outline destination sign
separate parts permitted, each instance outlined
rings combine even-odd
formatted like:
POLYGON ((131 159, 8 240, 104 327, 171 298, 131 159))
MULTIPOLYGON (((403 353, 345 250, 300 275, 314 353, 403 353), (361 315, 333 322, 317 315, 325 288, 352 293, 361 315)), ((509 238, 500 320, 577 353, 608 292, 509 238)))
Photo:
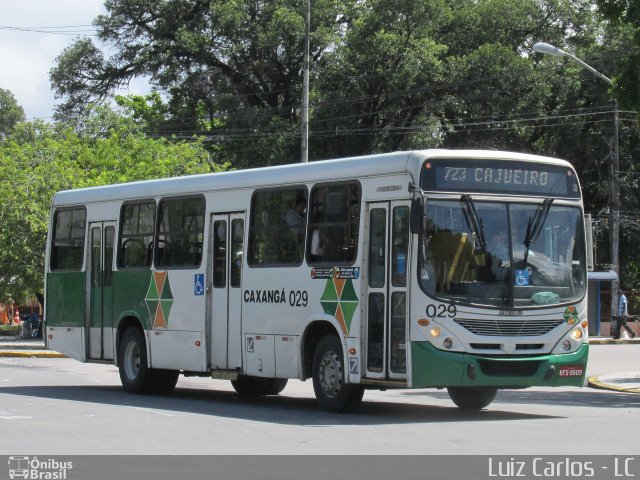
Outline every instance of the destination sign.
POLYGON ((562 166, 548 165, 527 162, 491 160, 487 159, 465 160, 436 159, 425 162, 422 173, 421 188, 428 191, 444 191, 517 194, 543 196, 556 196, 574 198, 580 198, 580 193, 578 183, 575 175, 572 170, 562 166))

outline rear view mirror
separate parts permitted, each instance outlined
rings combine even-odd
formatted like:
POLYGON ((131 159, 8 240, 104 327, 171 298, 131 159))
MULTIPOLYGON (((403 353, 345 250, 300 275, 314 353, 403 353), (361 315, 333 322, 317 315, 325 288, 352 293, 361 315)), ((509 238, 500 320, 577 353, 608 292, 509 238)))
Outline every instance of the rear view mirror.
POLYGON ((424 233, 424 206, 423 202, 421 198, 414 198, 411 203, 410 218, 410 230, 412 234, 420 234, 424 233))

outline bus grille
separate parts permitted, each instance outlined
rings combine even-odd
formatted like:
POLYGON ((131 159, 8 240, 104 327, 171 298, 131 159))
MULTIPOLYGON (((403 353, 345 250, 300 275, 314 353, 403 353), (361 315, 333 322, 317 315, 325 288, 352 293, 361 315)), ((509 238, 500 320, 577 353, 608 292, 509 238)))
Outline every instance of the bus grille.
POLYGON ((535 375, 541 362, 539 361, 529 361, 505 362, 493 361, 488 359, 484 359, 478 361, 480 367, 483 374, 489 376, 509 376, 530 377, 535 375))
POLYGON ((546 334, 554 328, 564 323, 564 319, 531 319, 527 320, 517 319, 466 319, 456 318, 455 322, 476 335, 489 336, 536 336, 546 334))

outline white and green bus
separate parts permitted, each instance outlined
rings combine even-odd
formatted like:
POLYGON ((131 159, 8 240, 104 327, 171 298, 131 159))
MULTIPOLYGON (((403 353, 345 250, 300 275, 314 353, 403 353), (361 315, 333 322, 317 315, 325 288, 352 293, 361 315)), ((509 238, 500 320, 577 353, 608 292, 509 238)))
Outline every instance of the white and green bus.
POLYGON ((45 323, 48 347, 83 362, 116 363, 124 389, 129 393, 172 392, 180 374, 230 380, 240 395, 280 394, 289 379, 312 379, 318 406, 331 411, 351 410, 360 404, 365 389, 446 387, 454 403, 465 409, 484 409, 501 389, 541 386, 583 386, 587 360, 586 243, 580 185, 573 167, 565 161, 540 156, 492 151, 427 150, 404 152, 131 183, 59 192, 53 200, 47 250, 45 323))

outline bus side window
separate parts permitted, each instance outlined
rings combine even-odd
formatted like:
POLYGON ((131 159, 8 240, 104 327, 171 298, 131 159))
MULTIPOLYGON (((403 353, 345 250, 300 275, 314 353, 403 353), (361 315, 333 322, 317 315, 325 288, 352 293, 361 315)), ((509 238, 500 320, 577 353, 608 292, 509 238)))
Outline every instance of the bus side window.
POLYGON ((244 248, 244 220, 240 219, 233 219, 231 225, 231 252, 230 275, 230 286, 238 289, 241 285, 242 264, 244 248))
POLYGON ((203 238, 204 234, 205 200, 202 196, 196 197, 186 197, 162 199, 159 205, 159 219, 156 240, 156 255, 155 263, 157 267, 170 268, 198 267, 201 263, 203 238))
POLYGON ((307 260, 309 264, 349 264, 354 262, 357 256, 358 237, 359 233, 360 201, 361 196, 359 183, 355 182, 348 183, 315 185, 311 193, 311 201, 307 239, 307 260))
POLYGON ((143 201, 125 203, 122 207, 120 219, 120 233, 117 260, 118 268, 124 269, 135 268, 147 268, 151 265, 153 249, 153 240, 156 210, 155 200, 145 200, 143 201))
POLYGON ((86 211, 83 207, 73 209, 63 209, 55 211, 54 218, 50 265, 51 270, 71 270, 80 271, 82 267, 84 255, 86 216, 86 211))
POLYGON ((252 199, 250 218, 248 264, 252 266, 262 266, 273 265, 290 266, 302 264, 307 218, 307 191, 305 187, 287 187, 289 188, 269 189, 255 192, 252 199))

